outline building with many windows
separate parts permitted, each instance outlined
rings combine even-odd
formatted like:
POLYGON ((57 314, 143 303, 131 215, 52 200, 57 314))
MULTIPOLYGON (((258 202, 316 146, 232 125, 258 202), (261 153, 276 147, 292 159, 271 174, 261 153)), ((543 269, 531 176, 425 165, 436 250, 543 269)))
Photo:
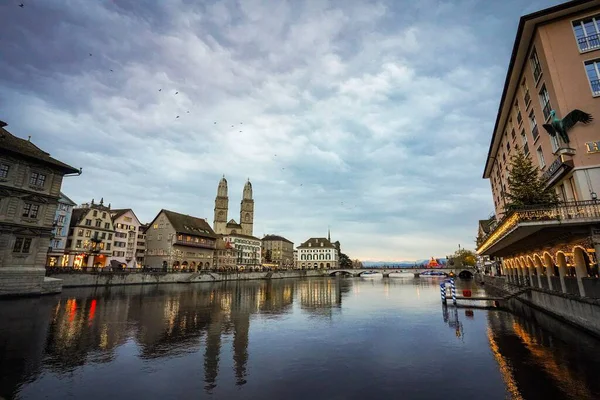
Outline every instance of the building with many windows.
POLYGON ((110 264, 116 266, 121 266, 125 268, 133 268, 142 267, 138 263, 136 258, 138 242, 138 235, 142 226, 132 209, 115 209, 110 211, 115 232, 112 251, 112 255, 109 260, 110 264))
POLYGON ((262 244, 260 239, 256 237, 239 233, 231 233, 222 237, 228 247, 232 250, 235 260, 236 267, 239 269, 254 269, 261 266, 261 250, 262 244))
POLYGON ((110 204, 105 206, 102 198, 97 205, 92 198, 91 203, 86 203, 73 209, 65 252, 68 257, 67 266, 76 268, 89 267, 103 268, 110 265, 109 260, 112 255, 113 243, 115 231, 112 220, 110 204))
POLYGON ((298 252, 296 264, 296 268, 301 269, 323 269, 338 268, 339 262, 339 257, 338 250, 334 244, 327 238, 311 238, 306 241, 297 247, 298 252))
POLYGON ((18 138, 6 130, 7 123, 0 121, 0 295, 27 294, 41 293, 45 278, 45 266, 53 228, 63 177, 69 174, 79 174, 80 171, 52 157, 28 140, 18 138))
POLYGON ((139 267, 145 267, 145 248, 146 232, 149 226, 148 224, 142 224, 139 228, 137 236, 136 249, 136 262, 139 267))
POLYGON ((262 249, 264 262, 276 264, 280 268, 291 268, 294 264, 294 249, 293 242, 279 235, 267 235, 262 238, 262 249))
POLYGON ((46 265, 52 267, 63 266, 67 266, 68 258, 65 254, 65 250, 73 207, 77 205, 60 191, 60 195, 54 221, 52 234, 47 259, 46 265))
POLYGON ((597 193, 600 188, 600 138, 598 131, 600 116, 600 0, 575 0, 524 16, 520 20, 486 162, 483 177, 490 180, 497 219, 478 240, 478 252, 480 256, 498 257, 502 260, 503 272, 518 281, 569 293, 600 297, 595 287, 598 275, 597 254, 600 249, 600 210, 597 193), (506 211, 510 158, 520 148, 535 164, 548 189, 553 188, 560 197, 561 204, 555 207, 546 206, 535 209, 506 211), (579 123, 573 126, 566 139, 557 135, 551 136, 543 126, 551 122, 553 110, 558 118, 563 118, 576 109, 589 113, 596 119, 587 125, 579 123))
POLYGON ((213 265, 213 260, 217 237, 207 221, 203 219, 162 209, 150 224, 146 232, 146 245, 145 264, 151 268, 161 268, 167 271, 194 271, 211 269, 213 265))

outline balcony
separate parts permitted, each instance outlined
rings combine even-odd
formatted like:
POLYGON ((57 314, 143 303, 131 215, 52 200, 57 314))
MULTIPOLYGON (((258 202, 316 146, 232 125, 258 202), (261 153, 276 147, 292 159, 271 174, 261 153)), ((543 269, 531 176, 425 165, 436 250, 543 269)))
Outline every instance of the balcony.
POLYGON ((578 235, 589 235, 589 225, 600 223, 600 201, 593 200, 589 201, 567 202, 554 206, 541 206, 525 208, 507 213, 503 219, 499 221, 491 232, 483 238, 477 251, 479 255, 497 256, 501 257, 513 255, 537 247, 542 246, 546 243, 563 238, 578 235))
POLYGON ((206 240, 204 243, 200 242, 181 240, 177 240, 173 243, 176 245, 193 247, 200 248, 214 249, 215 247, 215 242, 206 240))
POLYGON ((581 37, 577 39, 579 50, 582 52, 592 50, 598 48, 600 48, 600 39, 598 34, 592 34, 590 35, 581 37))

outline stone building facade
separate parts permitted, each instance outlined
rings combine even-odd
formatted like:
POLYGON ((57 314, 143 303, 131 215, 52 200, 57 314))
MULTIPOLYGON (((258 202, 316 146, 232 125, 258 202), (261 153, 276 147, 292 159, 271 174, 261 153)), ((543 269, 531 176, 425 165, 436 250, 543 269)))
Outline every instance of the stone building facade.
POLYGON ((92 198, 91 203, 85 203, 73 210, 70 226, 69 235, 66 246, 65 252, 68 256, 67 266, 77 268, 89 267, 102 268, 110 265, 109 259, 112 255, 114 238, 115 232, 112 220, 110 204, 105 206, 102 198, 97 205, 92 198))
POLYGON ((136 249, 136 262, 138 267, 145 267, 145 253, 146 249, 145 246, 146 236, 146 232, 149 226, 148 224, 142 224, 139 228, 137 236, 136 249))
POLYGON ((262 238, 262 245, 263 259, 265 263, 271 263, 275 264, 280 268, 292 268, 294 265, 294 247, 292 242, 284 237, 277 235, 267 235, 262 238))
POLYGON ((238 269, 254 269, 261 266, 261 251, 262 243, 260 239, 253 236, 236 233, 233 233, 228 235, 224 235, 223 239, 233 251, 236 265, 238 269))
POLYGON ((16 137, 4 128, 8 125, 0 120, 0 295, 38 294, 43 291, 45 268, 63 177, 69 174, 80 174, 79 170, 53 158, 30 141, 16 137))
POLYGON ((339 257, 338 250, 335 245, 330 242, 327 238, 310 238, 299 246, 297 248, 298 251, 296 265, 296 269, 331 269, 338 268, 339 264, 339 257))
POLYGON ((145 264, 151 268, 160 268, 167 271, 179 271, 183 270, 194 271, 212 269, 217 236, 205 219, 195 217, 162 209, 150 224, 146 232, 146 244, 145 264))
POLYGON ((128 268, 135 268, 139 267, 136 257, 138 245, 138 235, 142 225, 135 214, 132 209, 116 209, 110 211, 115 232, 113 244, 112 254, 109 261, 112 265, 119 265, 128 268))
POLYGON ((227 220, 229 208, 228 187, 227 181, 224 176, 219 183, 217 193, 215 200, 214 217, 213 228, 216 234, 224 235, 231 234, 241 234, 249 236, 253 236, 254 208, 252 185, 249 179, 244 186, 240 210, 240 222, 238 223, 233 219, 227 220))
POLYGON ((55 215, 54 226, 50 243, 50 247, 48 253, 46 265, 50 267, 63 267, 68 265, 68 258, 65 254, 65 249, 68 236, 71 217, 73 209, 76 204, 74 202, 61 192, 59 197, 57 210, 55 215))

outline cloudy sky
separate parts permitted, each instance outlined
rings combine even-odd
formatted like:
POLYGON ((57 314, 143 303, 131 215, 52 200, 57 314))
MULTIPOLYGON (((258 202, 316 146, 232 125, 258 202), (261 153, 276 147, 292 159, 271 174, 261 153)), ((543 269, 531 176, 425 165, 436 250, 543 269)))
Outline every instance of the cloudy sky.
POLYGON ((555 0, 401 0, 378 1, 358 0, 231 0, 215 1, 176 0, 1 0, 0 7, 0 116, 14 135, 26 137, 58 159, 83 169, 83 176, 66 178, 62 190, 77 203, 102 198, 116 208, 132 208, 143 222, 149 222, 162 207, 212 220, 217 183, 224 173, 229 182, 230 217, 239 220, 239 203, 244 182, 251 178, 255 200, 255 235, 278 233, 298 243, 312 236, 326 236, 328 227, 350 257, 366 260, 405 260, 444 256, 461 246, 474 247, 478 219, 487 217, 493 209, 489 185, 481 176, 519 16, 559 3, 555 0))

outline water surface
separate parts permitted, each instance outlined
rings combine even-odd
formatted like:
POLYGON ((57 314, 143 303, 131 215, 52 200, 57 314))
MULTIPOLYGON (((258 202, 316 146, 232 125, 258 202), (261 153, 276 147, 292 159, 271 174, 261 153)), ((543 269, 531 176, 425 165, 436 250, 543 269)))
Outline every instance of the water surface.
MULTIPOLYGON (((40 399, 224 398, 249 399, 440 399, 600 399, 600 342, 533 310, 521 306, 517 314, 496 311, 443 308, 440 303, 439 280, 420 278, 367 280, 358 278, 309 279, 121 287, 65 290, 60 296, 0 301, 0 396, 7 398, 40 399)), ((477 293, 484 290, 468 282, 461 284, 477 293)))

